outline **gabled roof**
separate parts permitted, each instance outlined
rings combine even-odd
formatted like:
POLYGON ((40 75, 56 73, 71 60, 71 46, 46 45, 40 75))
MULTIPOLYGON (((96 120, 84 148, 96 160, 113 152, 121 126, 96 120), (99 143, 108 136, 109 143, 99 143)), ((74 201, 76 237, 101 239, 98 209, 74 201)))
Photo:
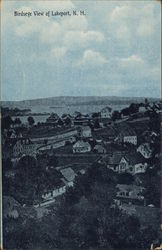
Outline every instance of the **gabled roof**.
POLYGON ((116 151, 118 152, 114 152, 113 154, 109 159, 108 164, 113 165, 118 165, 119 164, 121 160, 124 155, 124 153, 120 151, 116 151))
POLYGON ((121 184, 117 184, 116 188, 117 187, 120 191, 129 191, 127 192, 134 191, 139 192, 139 193, 143 191, 144 189, 145 188, 140 186, 134 185, 121 184))
POLYGON ((61 169, 60 171, 64 178, 69 182, 73 181, 74 180, 76 175, 73 169, 71 168, 64 168, 66 169, 61 169))
POLYGON ((140 163, 144 163, 145 161, 144 157, 139 153, 137 152, 131 152, 133 153, 128 153, 124 156, 125 158, 129 163, 129 164, 134 165, 140 163))
POLYGON ((86 147, 91 145, 87 142, 82 141, 84 140, 80 140, 76 142, 73 146, 75 148, 82 147, 86 147))
POLYGON ((96 144, 94 148, 95 149, 105 149, 103 145, 99 144, 96 144))
POLYGON ((136 136, 136 132, 131 128, 124 128, 120 130, 119 134, 122 136, 136 136))
POLYGON ((134 165, 140 163, 144 163, 145 161, 144 157, 139 153, 135 152, 125 152, 117 151, 119 152, 114 152, 112 156, 109 159, 108 164, 113 165, 118 165, 123 157, 124 157, 127 162, 132 165, 134 165))

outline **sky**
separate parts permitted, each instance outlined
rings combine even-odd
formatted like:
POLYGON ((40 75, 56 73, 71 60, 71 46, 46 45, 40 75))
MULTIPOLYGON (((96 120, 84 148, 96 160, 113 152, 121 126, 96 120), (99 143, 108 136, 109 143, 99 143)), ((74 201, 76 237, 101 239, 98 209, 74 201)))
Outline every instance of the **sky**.
POLYGON ((2 65, 1 69, 2 73, 1 80, 1 99, 7 101, 22 100, 49 97, 58 96, 111 96, 134 97, 160 97, 161 85, 161 7, 159 2, 151 0, 139 1, 72 1, 68 0, 64 1, 57 0, 43 1, 36 0, 26 1, 16 0, 18 1, 3 0, 2 5, 1 28, 1 54, 2 65), (46 12, 68 11, 72 14, 75 9, 78 13, 84 9, 85 15, 57 16, 45 16, 46 12), (32 12, 32 17, 13 16, 15 11, 32 12), (40 11, 44 13, 44 16, 33 16, 33 11, 40 11))

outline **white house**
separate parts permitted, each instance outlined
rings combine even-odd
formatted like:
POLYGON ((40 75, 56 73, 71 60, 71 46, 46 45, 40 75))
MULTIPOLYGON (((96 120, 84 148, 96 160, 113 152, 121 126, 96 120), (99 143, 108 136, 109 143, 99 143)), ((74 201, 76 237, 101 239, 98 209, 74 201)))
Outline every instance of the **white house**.
POLYGON ((116 189, 117 187, 116 200, 116 201, 120 201, 120 203, 124 202, 125 203, 134 203, 135 201, 139 201, 144 202, 144 197, 142 193, 143 193, 144 189, 143 187, 134 185, 118 184, 117 183, 116 189))
POLYGON ((104 148, 105 147, 99 144, 96 144, 94 148, 94 151, 100 154, 105 154, 106 153, 106 149, 104 148))
POLYGON ((151 151, 150 144, 148 143, 144 143, 142 144, 137 148, 137 152, 139 152, 143 157, 147 159, 151 158, 152 154, 152 149, 151 151))
POLYGON ((138 153, 123 153, 123 154, 119 152, 120 153, 115 153, 109 158, 108 162, 107 167, 115 172, 118 172, 119 174, 124 173, 129 173, 133 175, 140 173, 145 173, 145 172, 147 168, 147 163, 146 163, 144 158, 138 153))
POLYGON ((54 198, 59 196, 65 193, 66 191, 66 187, 65 183, 61 180, 60 179, 60 184, 52 190, 51 191, 47 191, 43 193, 42 198, 45 200, 49 200, 54 199, 54 198))
POLYGON ((127 127, 128 126, 121 128, 119 133, 117 139, 118 140, 121 142, 128 143, 135 145, 137 145, 137 135, 135 131, 131 128, 129 126, 127 127))
POLYGON ((92 151, 91 150, 91 145, 87 142, 82 141, 84 140, 80 140, 76 142, 73 146, 73 153, 84 153, 92 151))
POLYGON ((103 118, 111 118, 112 109, 110 107, 106 107, 102 109, 100 113, 102 119, 103 118))
POLYGON ((147 110, 145 106, 140 106, 139 108, 139 112, 143 113, 147 111, 147 110))

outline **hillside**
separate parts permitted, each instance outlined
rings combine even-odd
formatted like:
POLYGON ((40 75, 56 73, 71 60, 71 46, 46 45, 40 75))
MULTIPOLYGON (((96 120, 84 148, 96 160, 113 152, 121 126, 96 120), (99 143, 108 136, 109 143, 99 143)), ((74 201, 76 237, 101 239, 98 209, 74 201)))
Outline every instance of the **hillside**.
MULTIPOLYGON (((132 102, 143 102, 145 98, 137 97, 127 97, 107 96, 75 96, 77 97, 69 96, 59 96, 61 97, 56 97, 44 98, 28 100, 18 101, 3 101, 2 104, 3 107, 7 107, 12 108, 16 107, 23 108, 28 108, 40 105, 41 106, 48 106, 52 107, 65 106, 71 106, 76 105, 74 106, 81 105, 109 105, 113 104, 117 105, 124 104, 128 104, 128 105, 132 102)), ((151 102, 159 100, 154 98, 153 98, 149 98, 150 103, 151 102)))

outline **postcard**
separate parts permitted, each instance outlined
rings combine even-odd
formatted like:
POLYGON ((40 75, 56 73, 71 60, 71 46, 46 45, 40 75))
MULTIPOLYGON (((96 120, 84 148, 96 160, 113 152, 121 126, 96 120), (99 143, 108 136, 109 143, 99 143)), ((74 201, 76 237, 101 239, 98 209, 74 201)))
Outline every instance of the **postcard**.
POLYGON ((149 250, 162 249, 161 176, 162 153, 161 148, 161 118, 162 112, 161 89, 161 1, 148 0, 140 1, 58 0, 11 0, 1 0, 1 7, 1 160, 1 177, 2 181, 1 204, 1 247, 6 250, 80 250, 149 250))

